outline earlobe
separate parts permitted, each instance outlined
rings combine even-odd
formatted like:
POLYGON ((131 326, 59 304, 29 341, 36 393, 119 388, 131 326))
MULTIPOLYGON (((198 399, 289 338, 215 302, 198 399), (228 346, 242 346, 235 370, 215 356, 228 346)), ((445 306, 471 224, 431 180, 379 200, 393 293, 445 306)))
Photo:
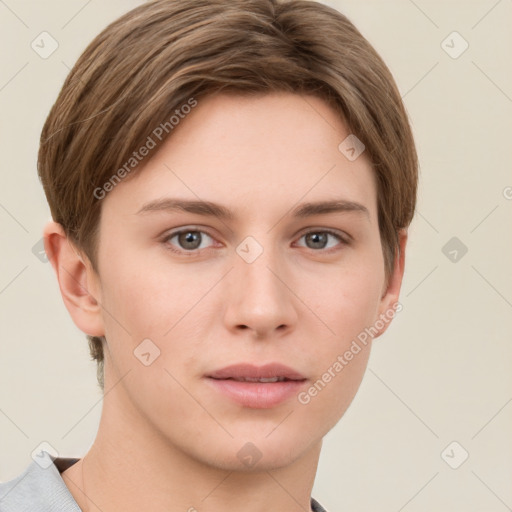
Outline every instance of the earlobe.
POLYGON ((80 254, 78 250, 66 235, 61 225, 52 221, 45 226, 44 233, 44 243, 47 256, 55 272, 64 303, 74 322, 80 330, 87 334, 95 336, 103 336, 104 332, 99 295, 99 279, 88 259, 80 254))
POLYGON ((382 335, 387 329, 396 312, 402 309, 399 303, 399 297, 405 266, 405 251, 407 242, 408 234, 406 229, 401 229, 398 234, 399 240, 399 248, 396 254, 392 273, 389 277, 386 288, 382 296, 379 309, 379 319, 385 318, 389 321, 383 321, 383 325, 376 337, 382 335))

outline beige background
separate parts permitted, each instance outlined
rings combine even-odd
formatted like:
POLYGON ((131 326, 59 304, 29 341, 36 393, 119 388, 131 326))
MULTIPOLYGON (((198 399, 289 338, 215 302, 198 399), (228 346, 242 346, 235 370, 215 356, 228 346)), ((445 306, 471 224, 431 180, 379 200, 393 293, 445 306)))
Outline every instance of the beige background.
MULTIPOLYGON (((511 0, 391 0, 328 1, 350 17, 381 54, 396 77, 413 124, 421 160, 421 187, 417 216, 412 226, 402 300, 404 307, 385 336, 376 342, 360 392, 342 420, 326 439, 313 495, 331 512, 346 511, 467 512, 512 510, 512 347, 510 342, 512 323, 512 187, 511 164, 512 106, 511 31, 512 4, 511 0), (470 457, 457 469, 451 469, 440 454, 453 440, 460 444, 447 450, 445 458, 454 466, 465 449, 470 457), (461 51, 464 41, 455 34, 442 43, 455 30, 470 46, 456 59, 447 54, 461 51), (442 247, 454 236, 459 246, 442 247), (461 244, 468 248, 462 257, 461 244)), ((43 441, 49 442, 63 456, 82 456, 94 440, 101 409, 101 397, 84 337, 67 316, 50 265, 42 262, 31 252, 50 213, 36 175, 36 155, 41 127, 70 67, 87 44, 107 23, 142 2, 134 0, 77 0, 37 2, 2 0, 0 6, 1 67, 0 74, 1 135, 0 240, 2 248, 0 278, 0 481, 15 477, 31 462, 30 453, 43 441), (49 31, 60 47, 45 60, 30 48, 33 40, 43 31, 49 31)))

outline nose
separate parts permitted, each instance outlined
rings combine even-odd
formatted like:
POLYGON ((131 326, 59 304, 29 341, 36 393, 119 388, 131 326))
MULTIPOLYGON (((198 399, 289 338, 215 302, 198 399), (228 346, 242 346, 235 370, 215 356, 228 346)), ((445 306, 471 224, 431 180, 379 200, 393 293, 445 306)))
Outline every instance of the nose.
POLYGON ((253 261, 249 262, 237 254, 234 255, 234 268, 229 274, 229 281, 226 286, 228 294, 226 307, 224 311, 224 321, 229 331, 251 331, 256 338, 267 338, 288 332, 292 330, 298 319, 297 306, 298 300, 289 281, 291 280, 285 267, 285 263, 273 249, 265 248, 262 253, 253 261))

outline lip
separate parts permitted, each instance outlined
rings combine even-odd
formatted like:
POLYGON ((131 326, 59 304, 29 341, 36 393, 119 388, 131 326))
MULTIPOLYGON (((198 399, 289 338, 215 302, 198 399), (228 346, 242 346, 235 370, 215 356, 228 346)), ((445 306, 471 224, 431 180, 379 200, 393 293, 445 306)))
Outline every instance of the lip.
POLYGON ((303 380, 306 378, 297 371, 285 365, 278 363, 270 363, 260 366, 248 363, 239 363, 216 370, 208 374, 207 377, 218 379, 239 378, 266 378, 283 377, 289 380, 303 380))
POLYGON ((207 381, 214 389, 230 399, 245 407, 260 409, 272 408, 295 396, 304 385, 307 380, 301 373, 285 365, 278 363, 271 363, 261 366, 245 363, 228 366, 205 375, 207 381), (262 378, 267 379, 276 377, 284 378, 287 380, 267 383, 259 382, 248 382, 233 380, 243 378, 262 378))

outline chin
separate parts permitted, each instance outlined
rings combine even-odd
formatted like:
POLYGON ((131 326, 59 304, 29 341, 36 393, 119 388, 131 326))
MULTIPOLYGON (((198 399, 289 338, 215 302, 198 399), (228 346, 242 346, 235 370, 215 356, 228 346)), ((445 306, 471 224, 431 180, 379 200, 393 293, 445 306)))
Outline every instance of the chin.
POLYGON ((216 448, 215 453, 196 453, 197 458, 203 463, 222 470, 243 473, 253 473, 269 471, 289 466, 298 460, 321 443, 320 439, 317 444, 309 442, 305 439, 292 439, 291 436, 276 435, 274 440, 258 437, 238 436, 223 443, 212 443, 216 448))

